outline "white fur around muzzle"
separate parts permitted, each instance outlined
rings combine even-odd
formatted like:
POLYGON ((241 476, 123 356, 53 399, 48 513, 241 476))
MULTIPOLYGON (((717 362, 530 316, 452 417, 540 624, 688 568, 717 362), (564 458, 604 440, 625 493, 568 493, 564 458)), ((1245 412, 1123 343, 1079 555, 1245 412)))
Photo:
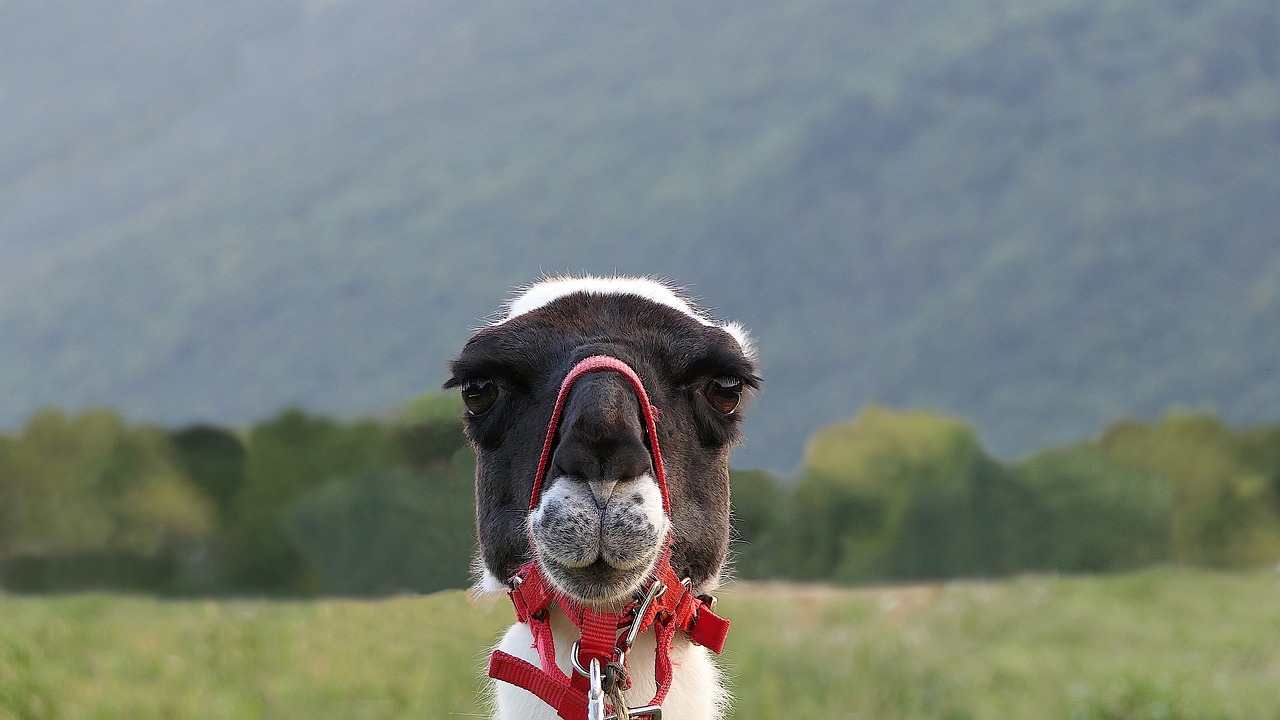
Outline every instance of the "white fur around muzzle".
POLYGON ((669 528, 669 522, 663 510, 661 493, 653 476, 647 474, 633 479, 606 483, 581 481, 563 476, 553 479, 528 519, 535 551, 550 580, 562 591, 584 600, 595 602, 625 598, 637 590, 650 573, 660 553, 669 528), (613 586, 591 586, 576 573, 601 561, 617 572, 613 586))

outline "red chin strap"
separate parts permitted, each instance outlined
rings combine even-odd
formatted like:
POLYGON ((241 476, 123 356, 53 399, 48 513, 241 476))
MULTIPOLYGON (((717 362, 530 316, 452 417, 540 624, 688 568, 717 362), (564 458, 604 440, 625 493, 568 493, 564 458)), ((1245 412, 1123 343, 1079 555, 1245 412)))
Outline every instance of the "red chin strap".
MULTIPOLYGON (((519 622, 529 624, 541 667, 496 649, 490 659, 489 677, 519 686, 548 703, 563 720, 588 720, 588 705, 601 700, 589 696, 601 688, 593 687, 587 668, 613 668, 612 675, 624 691, 631 686, 625 671, 627 654, 636 635, 653 627, 656 645, 655 674, 658 689, 648 706, 630 709, 631 718, 660 715, 660 707, 670 688, 673 676, 670 649, 677 630, 686 633, 691 640, 720 654, 730 623, 712 612, 714 598, 693 595, 690 582, 682 582, 670 563, 671 536, 667 537, 643 597, 637 599, 618 612, 607 612, 582 605, 557 591, 535 559, 520 568, 512 578, 510 595, 519 622), (572 677, 557 665, 549 615, 556 604, 581 632, 572 661, 575 668, 572 677)), ((610 371, 623 375, 631 383, 641 406, 650 445, 655 477, 661 492, 664 512, 670 515, 668 492, 656 428, 657 410, 651 404, 639 376, 625 362, 610 356, 592 356, 576 364, 562 382, 549 425, 531 492, 530 511, 536 510, 564 404, 574 383, 589 372, 610 371)), ((610 696, 621 697, 620 690, 610 696)))

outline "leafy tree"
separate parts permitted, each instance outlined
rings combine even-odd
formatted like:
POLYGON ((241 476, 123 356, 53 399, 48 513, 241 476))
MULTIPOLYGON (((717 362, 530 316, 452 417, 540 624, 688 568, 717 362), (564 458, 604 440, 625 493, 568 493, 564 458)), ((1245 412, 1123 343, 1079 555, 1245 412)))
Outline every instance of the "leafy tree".
POLYGON ((180 550, 200 545, 214 529, 213 509, 197 488, 190 484, 177 466, 167 433, 151 427, 129 428, 112 412, 97 410, 70 417, 49 410, 34 416, 20 435, 0 441, 0 490, 5 496, 2 563, 3 580, 9 588, 31 590, 61 590, 106 587, 155 590, 167 586, 181 567, 180 550))
POLYGON ((111 533, 111 522, 97 498, 97 483, 125 429, 120 417, 106 411, 91 411, 73 419, 57 411, 43 411, 32 417, 23 430, 9 445, 5 471, 11 502, 13 548, 19 551, 57 551, 105 546, 111 533))
POLYGON ((397 448, 385 427, 368 419, 345 425, 293 409, 254 427, 249 434, 244 487, 237 493, 233 513, 236 520, 219 545, 226 566, 224 570, 233 586, 273 593, 308 593, 316 591, 319 581, 316 571, 287 535, 286 522, 297 501, 330 483, 357 475, 369 469, 394 464, 398 459, 397 448))
POLYGON ((404 408, 394 430, 400 450, 411 466, 421 470, 441 461, 447 461, 467 444, 462 425, 463 408, 460 397, 456 394, 427 393, 416 398, 404 408))
POLYGON ((1124 467, 1108 459, 1105 453, 1091 443, 1079 447, 1041 452, 1016 465, 1012 471, 1026 488, 1028 501, 1022 512, 1026 515, 1018 537, 1010 538, 1009 548, 1018 556, 1015 569, 1080 573, 1129 570, 1170 560, 1170 529, 1174 495, 1171 485, 1152 473, 1124 467))
POLYGON ((1215 418, 1202 414, 1172 413, 1157 423, 1121 422, 1106 430, 1098 444, 1113 462, 1161 477, 1172 489, 1174 496, 1171 539, 1174 558, 1179 562, 1217 566, 1255 565, 1280 560, 1280 502, 1274 482, 1277 449, 1268 442, 1277 436, 1274 429, 1239 435, 1215 418))
POLYGON ((173 433, 172 438, 181 465, 187 476, 211 498, 217 507, 220 526, 230 526, 233 522, 237 496, 246 483, 247 451, 243 443, 234 433, 207 425, 195 425, 173 433))
POLYGON ((792 531, 796 566, 803 577, 831 577, 846 581, 891 578, 935 577, 986 571, 995 548, 992 514, 999 510, 988 505, 1000 480, 997 465, 985 455, 971 429, 957 421, 926 413, 893 413, 873 406, 851 422, 827 427, 811 440, 796 497, 792 531))
POLYGON ((762 470, 732 470, 731 475, 734 541, 731 554, 735 575, 744 578, 761 578, 775 576, 786 572, 785 548, 787 529, 789 493, 772 473, 762 470))
POLYGON ((97 409, 72 418, 51 410, 35 415, 19 436, 7 442, 3 458, 4 487, 11 500, 11 547, 19 551, 50 553, 98 549, 125 550, 153 556, 171 540, 204 536, 212 527, 209 508, 177 469, 165 433, 151 428, 128 429, 117 414, 97 409))
POLYGON ((397 457, 396 448, 385 428, 378 423, 368 420, 343 425, 327 419, 310 416, 297 409, 287 411, 273 419, 255 426, 250 433, 245 487, 239 494, 236 513, 247 522, 282 519, 297 499, 332 480, 353 475, 368 467, 393 463, 397 457))
POLYGON ((1169 558, 1174 495, 1171 485, 1153 471, 1124 465, 1093 444, 1041 453, 1013 466, 1004 466, 985 454, 972 430, 961 422, 926 413, 896 413, 872 407, 852 422, 827 427, 811 441, 789 524, 791 572, 800 577, 857 581, 1005 574, 1027 571, 1095 572, 1139 567, 1169 558))
POLYGON ((6 556, 19 533, 19 516, 18 506, 19 496, 13 458, 13 440, 7 437, 0 436, 0 560, 6 556))
POLYGON ((426 472, 413 472, 403 469, 371 469, 346 480, 334 481, 298 501, 286 521, 287 535, 317 571, 319 592, 364 595, 409 591, 426 592, 467 586, 471 556, 474 547, 472 481, 475 465, 470 449, 462 449, 450 460, 437 465, 426 472))
POLYGON ((108 513, 112 526, 107 546, 113 549, 126 549, 147 556, 155 556, 175 543, 205 538, 214 527, 214 509, 177 466, 168 434, 156 428, 144 427, 131 430, 118 441, 97 481, 96 495, 108 513))

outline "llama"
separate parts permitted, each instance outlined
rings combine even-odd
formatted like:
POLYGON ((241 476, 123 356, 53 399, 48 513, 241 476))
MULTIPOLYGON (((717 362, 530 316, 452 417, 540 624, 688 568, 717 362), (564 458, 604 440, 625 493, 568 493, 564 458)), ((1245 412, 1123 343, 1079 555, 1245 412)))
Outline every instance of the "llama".
POLYGON ((542 720, 616 717, 712 720, 722 717, 727 699, 708 649, 719 651, 729 624, 711 610, 726 560, 730 528, 728 455, 739 436, 743 399, 759 386, 754 348, 746 331, 735 323, 720 324, 674 288, 652 279, 574 277, 543 280, 520 292, 497 321, 475 332, 453 363, 446 388, 459 387, 466 407, 465 429, 477 456, 478 591, 509 591, 519 621, 504 634, 491 658, 496 720, 542 720))

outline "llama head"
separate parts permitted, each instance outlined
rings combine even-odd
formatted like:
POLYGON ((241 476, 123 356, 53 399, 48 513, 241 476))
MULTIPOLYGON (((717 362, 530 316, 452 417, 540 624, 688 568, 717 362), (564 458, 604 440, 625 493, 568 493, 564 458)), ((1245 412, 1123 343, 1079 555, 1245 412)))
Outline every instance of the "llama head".
POLYGON ((715 585, 725 560, 729 538, 729 450, 737 440, 744 396, 759 385, 751 342, 739 325, 719 325, 672 288, 653 280, 591 277, 551 279, 531 286, 510 303, 501 319, 475 333, 451 365, 452 375, 445 387, 460 387, 467 407, 466 432, 477 454, 477 526, 483 572, 488 580, 508 578, 535 556, 556 589, 584 603, 601 606, 627 599, 649 577, 671 531, 671 566, 703 593, 715 585), (536 506, 530 510, 534 479, 562 381, 581 360, 598 354, 617 358, 634 370, 658 414, 657 435, 665 471, 670 513, 665 513, 640 401, 628 378, 616 372, 591 372, 573 383, 565 399, 536 506))

